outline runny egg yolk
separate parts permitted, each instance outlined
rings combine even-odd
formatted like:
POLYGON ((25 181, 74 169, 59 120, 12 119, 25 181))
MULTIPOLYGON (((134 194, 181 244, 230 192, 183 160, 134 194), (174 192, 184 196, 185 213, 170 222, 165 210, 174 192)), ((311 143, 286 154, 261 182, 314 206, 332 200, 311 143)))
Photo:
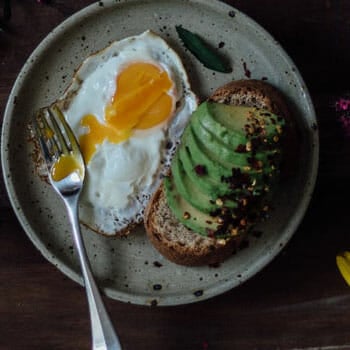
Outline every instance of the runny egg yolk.
POLYGON ((74 156, 70 155, 63 155, 58 158, 58 159, 54 164, 51 170, 51 174, 52 178, 54 181, 58 181, 62 180, 68 176, 75 172, 80 176, 81 176, 82 171, 80 163, 77 160, 74 156))
POLYGON ((146 129, 151 128, 161 123, 169 118, 173 114, 175 103, 173 98, 169 93, 173 87, 173 83, 166 71, 159 67, 153 64, 144 62, 139 62, 128 65, 117 77, 116 82, 116 91, 110 104, 105 107, 105 123, 101 124, 94 115, 89 114, 84 116, 81 121, 81 125, 87 128, 87 132, 80 137, 79 142, 86 163, 88 163, 94 154, 98 145, 107 139, 110 143, 118 143, 127 140, 134 129, 146 129))

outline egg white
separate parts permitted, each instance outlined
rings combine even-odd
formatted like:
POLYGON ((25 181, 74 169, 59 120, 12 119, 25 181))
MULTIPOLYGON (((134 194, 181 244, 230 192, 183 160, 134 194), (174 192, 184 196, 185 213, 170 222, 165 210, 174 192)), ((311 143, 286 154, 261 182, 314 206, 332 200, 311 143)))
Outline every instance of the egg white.
POLYGON ((197 98, 191 90, 186 72, 180 59, 164 40, 149 30, 139 35, 127 38, 113 43, 105 49, 87 58, 76 73, 72 82, 59 102, 67 120, 77 137, 87 132, 80 124, 81 119, 87 114, 93 114, 100 123, 104 123, 105 108, 110 102, 116 90, 116 76, 129 64, 135 62, 149 62, 157 65, 165 70, 174 83, 174 88, 169 92, 176 102, 176 110, 172 118, 150 129, 135 131, 128 140, 116 144, 105 141, 99 146, 93 157, 87 165, 86 178, 80 202, 80 220, 94 230, 107 235, 125 234, 133 224, 141 223, 143 216, 143 212, 151 195, 159 184, 161 177, 167 170, 179 138, 191 114, 197 108, 197 98))

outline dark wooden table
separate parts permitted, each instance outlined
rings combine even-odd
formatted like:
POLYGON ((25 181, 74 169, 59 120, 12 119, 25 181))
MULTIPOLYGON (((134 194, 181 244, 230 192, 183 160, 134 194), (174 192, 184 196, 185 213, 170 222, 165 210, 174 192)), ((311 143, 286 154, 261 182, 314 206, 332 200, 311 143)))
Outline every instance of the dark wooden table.
MULTIPOLYGON (((126 304, 105 298, 106 303, 125 349, 340 349, 350 349, 350 289, 339 274, 334 261, 337 252, 350 247, 349 215, 350 211, 350 139, 343 131, 334 108, 335 99, 350 90, 350 2, 345 0, 232 0, 227 2, 249 15, 269 31, 282 45, 298 66, 311 93, 318 117, 321 146, 319 175, 314 196, 302 224, 283 252, 264 270, 243 285, 225 294, 200 303, 185 306, 152 308, 126 304)), ((29 240, 15 217, 1 179, 0 198, 0 349, 90 349, 90 329, 86 301, 81 287, 66 277, 42 257, 29 240)), ((2 116, 9 93, 20 69, 32 51, 53 28, 70 15, 92 2, 87 0, 54 0, 46 2, 12 0, 12 19, 2 23, 6 28, 0 35, 0 115, 2 116)))

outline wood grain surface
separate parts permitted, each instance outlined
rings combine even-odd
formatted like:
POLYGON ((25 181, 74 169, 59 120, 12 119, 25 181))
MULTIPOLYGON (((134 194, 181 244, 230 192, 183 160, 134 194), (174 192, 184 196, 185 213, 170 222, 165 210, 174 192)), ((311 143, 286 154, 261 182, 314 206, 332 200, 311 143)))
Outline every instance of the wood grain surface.
MULTIPOLYGON (((246 350, 295 349, 350 349, 350 289, 339 274, 335 264, 335 257, 338 252, 350 248, 350 185, 350 139, 342 130, 334 108, 335 99, 350 90, 350 0, 232 0, 226 2, 246 13, 264 27, 280 42, 299 68, 310 91, 317 113, 321 143, 320 166, 316 190, 307 214, 295 235, 280 255, 260 273, 238 288, 210 300, 190 305, 171 307, 146 307, 131 305, 104 298, 125 349, 137 350, 146 349, 242 349, 246 350)), ((81 287, 66 277, 42 257, 29 240, 17 220, 9 202, 1 176, 0 193, 0 349, 58 349, 90 349, 90 327, 84 291, 81 287)), ((0 25, 4 30, 0 32, 0 112, 1 120, 11 88, 22 66, 32 51, 51 30, 69 16, 92 2, 85 0, 53 0, 48 2, 31 0, 13 0, 11 18, 5 21, 2 11, 4 0, 0 2, 0 25)))

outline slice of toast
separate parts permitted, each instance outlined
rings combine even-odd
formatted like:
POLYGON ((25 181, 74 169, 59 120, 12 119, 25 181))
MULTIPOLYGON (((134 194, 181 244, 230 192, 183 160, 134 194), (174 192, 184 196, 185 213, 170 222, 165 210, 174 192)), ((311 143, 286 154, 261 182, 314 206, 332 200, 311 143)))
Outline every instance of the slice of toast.
MULTIPOLYGON (((227 240, 205 237, 189 229, 176 219, 167 203, 164 186, 162 184, 154 194, 145 212, 144 223, 148 237, 157 250, 168 259, 178 264, 192 266, 218 264, 227 258, 235 252, 244 238, 244 235, 239 235, 227 240)), ((240 80, 231 82, 217 89, 208 100, 212 101, 235 105, 255 107, 265 109, 286 119, 287 123, 290 119, 290 113, 286 102, 282 95, 272 86, 262 81, 254 80, 240 80)))

